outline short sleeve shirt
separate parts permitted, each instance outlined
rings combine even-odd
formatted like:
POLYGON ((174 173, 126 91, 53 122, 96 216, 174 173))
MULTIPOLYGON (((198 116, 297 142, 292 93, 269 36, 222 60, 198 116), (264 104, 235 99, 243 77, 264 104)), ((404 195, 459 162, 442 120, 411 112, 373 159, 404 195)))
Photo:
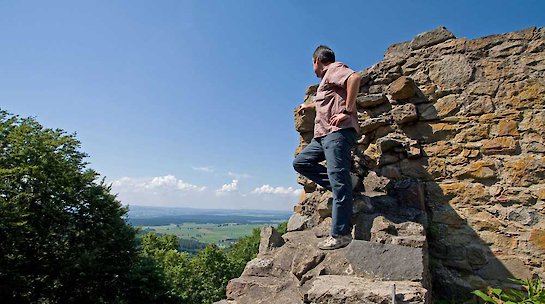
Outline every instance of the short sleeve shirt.
POLYGON ((316 103, 316 114, 314 130, 314 138, 321 137, 342 129, 353 128, 359 133, 359 125, 356 111, 353 111, 351 116, 334 126, 329 123, 330 119, 333 115, 342 113, 346 108, 347 86, 347 80, 355 71, 352 70, 342 62, 334 62, 323 68, 325 72, 319 85, 314 100, 316 103))

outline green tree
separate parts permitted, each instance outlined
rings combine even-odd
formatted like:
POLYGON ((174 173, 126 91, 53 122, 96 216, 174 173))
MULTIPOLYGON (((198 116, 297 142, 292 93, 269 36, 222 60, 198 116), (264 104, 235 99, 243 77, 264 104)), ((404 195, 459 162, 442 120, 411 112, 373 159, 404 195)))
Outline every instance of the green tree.
POLYGON ((0 302, 93 303, 120 302, 124 296, 132 263, 136 260, 134 241, 135 231, 125 221, 126 210, 110 192, 110 188, 96 172, 87 168, 84 159, 87 155, 79 151, 80 143, 75 137, 61 130, 44 128, 33 118, 21 118, 0 110, 0 302))

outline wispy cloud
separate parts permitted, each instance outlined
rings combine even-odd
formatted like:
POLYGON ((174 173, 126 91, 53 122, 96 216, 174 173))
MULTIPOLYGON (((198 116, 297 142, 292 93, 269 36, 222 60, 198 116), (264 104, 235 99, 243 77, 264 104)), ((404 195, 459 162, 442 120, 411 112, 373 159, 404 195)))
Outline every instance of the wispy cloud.
POLYGON ((165 175, 167 176, 162 176, 147 178, 138 178, 124 177, 114 181, 112 184, 113 188, 120 189, 127 191, 139 192, 149 190, 164 190, 186 192, 203 191, 207 188, 204 186, 199 186, 189 183, 177 178, 173 175, 165 175))
POLYGON ((264 194, 283 195, 300 195, 302 190, 303 189, 295 189, 291 187, 273 187, 267 184, 254 189, 251 193, 260 195, 264 194))
POLYGON ((178 178, 173 174, 154 177, 123 177, 112 182, 112 192, 118 195, 118 199, 124 204, 135 205, 207 208, 230 209, 242 209, 291 210, 293 205, 297 203, 296 195, 302 192, 291 187, 273 187, 265 184, 255 189, 256 185, 247 185, 238 179, 233 178, 226 182, 217 184, 198 185, 187 180, 178 178), (251 188, 243 188, 249 186, 251 188))
POLYGON ((240 182, 236 179, 233 179, 231 183, 222 185, 222 187, 216 190, 216 195, 223 195, 230 192, 234 192, 238 190, 238 182, 240 182))
POLYGON ((253 177, 249 174, 245 173, 237 173, 229 171, 227 174, 227 175, 237 179, 243 179, 253 177))
POLYGON ((212 167, 208 166, 202 166, 200 167, 192 167, 193 170, 198 171, 209 173, 213 173, 215 171, 212 167))

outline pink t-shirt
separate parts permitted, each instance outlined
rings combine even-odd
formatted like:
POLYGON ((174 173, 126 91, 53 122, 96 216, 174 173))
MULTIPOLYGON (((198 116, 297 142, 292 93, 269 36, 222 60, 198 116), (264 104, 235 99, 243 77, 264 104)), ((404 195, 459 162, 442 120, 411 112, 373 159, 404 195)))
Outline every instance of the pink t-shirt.
POLYGON ((316 114, 314 130, 314 138, 321 137, 342 129, 353 128, 359 133, 359 125, 356 111, 354 110, 351 116, 334 126, 329 123, 331 117, 336 114, 342 113, 346 108, 347 86, 347 79, 355 72, 343 63, 339 62, 334 62, 323 68, 325 72, 319 85, 314 100, 316 103, 316 114))

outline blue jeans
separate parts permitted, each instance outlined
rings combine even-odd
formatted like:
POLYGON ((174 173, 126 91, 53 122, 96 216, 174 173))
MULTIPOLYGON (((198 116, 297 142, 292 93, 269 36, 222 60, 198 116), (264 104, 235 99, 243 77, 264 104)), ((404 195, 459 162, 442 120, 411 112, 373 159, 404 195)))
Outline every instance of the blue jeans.
POLYGON ((340 236, 350 234, 352 229, 351 221, 352 213, 352 201, 353 197, 352 188, 352 183, 350 174, 351 164, 351 150, 355 146, 357 134, 354 128, 348 128, 331 133, 325 136, 312 139, 311 143, 304 148, 297 156, 293 162, 293 167, 297 172, 325 188, 333 192, 331 236, 340 236), (326 167, 318 163, 326 159, 326 167))

